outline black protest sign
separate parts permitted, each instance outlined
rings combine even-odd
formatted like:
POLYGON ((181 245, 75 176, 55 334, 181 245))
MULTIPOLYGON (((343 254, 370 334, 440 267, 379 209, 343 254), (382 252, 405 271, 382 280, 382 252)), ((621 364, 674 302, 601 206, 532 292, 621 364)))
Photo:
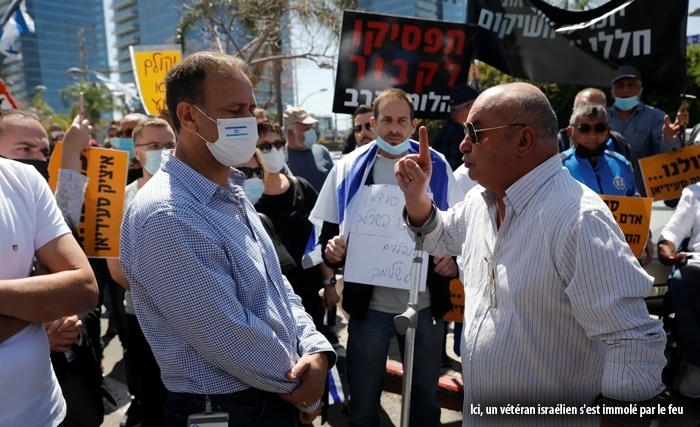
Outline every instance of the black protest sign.
POLYGON ((449 111, 449 89, 457 83, 466 83, 473 51, 473 38, 467 25, 352 11, 344 11, 333 108, 334 113, 352 114, 358 105, 371 105, 375 97, 389 87, 401 88, 409 94, 413 100, 417 118, 445 118, 449 111))
POLYGON ((686 29, 685 24, 688 6, 687 0, 664 2, 653 0, 636 0, 632 1, 612 0, 610 4, 587 12, 574 12, 548 6, 541 0, 469 0, 467 20, 478 26, 476 49, 477 58, 512 76, 542 82, 602 87, 610 87, 615 71, 621 65, 632 65, 640 70, 646 91, 680 94, 684 89, 686 62, 686 29), (598 14, 603 16, 617 5, 624 7, 589 26, 557 34, 556 29, 577 22, 589 22, 598 14))

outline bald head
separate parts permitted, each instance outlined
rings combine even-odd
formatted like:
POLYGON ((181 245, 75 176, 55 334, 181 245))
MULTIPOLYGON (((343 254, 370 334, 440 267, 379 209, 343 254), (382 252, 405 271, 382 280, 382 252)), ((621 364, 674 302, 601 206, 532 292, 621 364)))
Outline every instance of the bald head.
POLYGON ((607 105, 607 100, 604 92, 599 89, 593 88, 588 88, 579 92, 576 96, 574 102, 574 109, 581 105, 586 104, 599 104, 605 106, 607 105))
POLYGON ((537 144, 547 149, 558 150, 557 139, 558 128, 557 117, 548 100, 539 88, 527 83, 519 82, 495 86, 482 93, 477 100, 473 108, 477 108, 483 103, 483 107, 496 108, 499 114, 506 118, 508 123, 518 123, 529 126, 535 130, 537 137, 537 144))
POLYGON ((118 136, 126 138, 131 138, 134 129, 140 124, 148 120, 148 116, 138 113, 132 113, 127 115, 121 120, 119 133, 118 136))

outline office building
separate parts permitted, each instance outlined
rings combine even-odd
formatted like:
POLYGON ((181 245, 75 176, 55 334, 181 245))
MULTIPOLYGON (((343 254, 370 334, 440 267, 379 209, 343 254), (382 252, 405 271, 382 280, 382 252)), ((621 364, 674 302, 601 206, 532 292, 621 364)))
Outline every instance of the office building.
MULTIPOLYGON (((112 0, 114 31, 114 43, 116 51, 117 72, 122 83, 135 82, 129 50, 129 46, 136 45, 153 45, 176 44, 175 31, 180 18, 184 10, 182 0, 112 0)), ((185 55, 198 51, 216 48, 212 42, 208 40, 205 29, 195 27, 187 34, 185 42, 185 55)), ((259 83, 256 87, 256 98, 261 105, 274 101, 275 97, 272 82, 271 66, 264 70, 259 83)), ((283 76, 283 103, 294 104, 293 91, 293 78, 291 67, 285 64, 283 76)), ((283 51, 291 50, 288 29, 283 37, 283 51)), ((228 53, 235 54, 232 48, 228 53)))
POLYGON ((453 22, 466 22, 466 4, 467 0, 415 0, 411 1, 403 0, 358 0, 358 9, 365 11, 402 16, 413 17, 453 22))
MULTIPOLYGON (((43 0, 25 0, 27 12, 35 22, 35 33, 21 36, 14 47, 23 55, 21 59, 2 58, 1 74, 15 100, 22 106, 30 105, 38 86, 45 86, 44 100, 58 113, 68 113, 71 106, 63 106, 60 95, 61 90, 75 82, 75 77, 68 74, 67 70, 74 67, 85 68, 104 73, 108 72, 108 63, 106 34, 104 20, 103 0, 73 0, 69 1, 43 0)), ((0 14, 3 14, 12 1, 8 0, 0 0, 0 14)))

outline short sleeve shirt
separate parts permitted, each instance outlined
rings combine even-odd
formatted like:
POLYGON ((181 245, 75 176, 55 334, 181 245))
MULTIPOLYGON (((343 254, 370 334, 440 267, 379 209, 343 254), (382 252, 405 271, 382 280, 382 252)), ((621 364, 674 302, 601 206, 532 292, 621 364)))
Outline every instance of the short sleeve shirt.
MULTIPOLYGON (((10 160, 0 158, 0 257, 2 264, 0 271, 0 280, 9 280, 30 277, 36 251, 52 240, 70 232, 47 183, 33 167, 10 160)), ((66 406, 60 387, 54 374, 49 356, 50 350, 46 334, 42 324, 34 324, 27 327, 0 345, 0 425, 17 426, 57 427, 65 416, 66 406)))

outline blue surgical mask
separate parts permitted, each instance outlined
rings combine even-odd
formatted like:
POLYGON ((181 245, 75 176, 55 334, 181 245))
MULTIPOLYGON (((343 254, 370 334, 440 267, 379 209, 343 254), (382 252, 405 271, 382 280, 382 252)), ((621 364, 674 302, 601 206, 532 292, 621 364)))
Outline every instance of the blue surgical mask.
POLYGON ((406 153, 410 148, 410 141, 411 140, 407 139, 398 145, 394 146, 385 141, 379 136, 377 136, 376 143, 379 149, 393 156, 397 156, 406 153))
POLYGON ((134 156, 133 152, 134 148, 134 142, 132 138, 118 138, 110 138, 109 142, 112 146, 112 148, 129 152, 129 156, 130 158, 134 156))
POLYGON ((307 148, 311 148, 317 141, 317 136, 314 130, 310 129, 305 132, 304 133, 303 135, 305 139, 304 144, 307 148))
POLYGON ((615 98, 614 105, 619 109, 625 111, 629 111, 635 108, 639 103, 639 99, 638 95, 633 97, 625 98, 615 98))
POLYGON ((145 170, 151 175, 153 175, 159 170, 162 158, 162 153, 166 150, 160 149, 162 150, 157 150, 145 151, 146 162, 142 165, 145 170))
POLYGON ((253 177, 246 180, 245 181, 244 189, 246 196, 253 205, 256 204, 263 194, 264 190, 264 185, 263 180, 257 177, 253 177))

